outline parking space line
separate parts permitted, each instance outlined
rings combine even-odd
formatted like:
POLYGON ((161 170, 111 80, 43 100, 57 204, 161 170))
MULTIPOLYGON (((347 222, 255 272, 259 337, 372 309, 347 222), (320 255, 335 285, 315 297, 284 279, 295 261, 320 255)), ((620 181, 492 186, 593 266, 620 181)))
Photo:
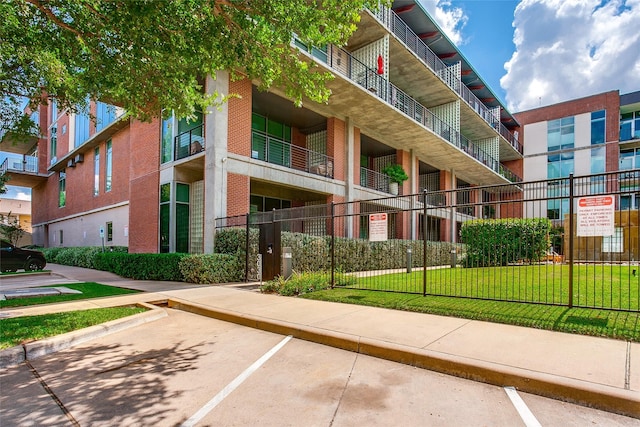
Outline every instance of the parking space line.
POLYGON ((527 427, 541 427, 541 425, 519 395, 514 387, 504 387, 505 391, 527 427))
POLYGON ((291 335, 286 337, 279 343, 261 357, 226 386, 215 396, 192 416, 181 425, 181 427, 190 427, 194 426, 229 395, 278 351, 293 337, 291 335))

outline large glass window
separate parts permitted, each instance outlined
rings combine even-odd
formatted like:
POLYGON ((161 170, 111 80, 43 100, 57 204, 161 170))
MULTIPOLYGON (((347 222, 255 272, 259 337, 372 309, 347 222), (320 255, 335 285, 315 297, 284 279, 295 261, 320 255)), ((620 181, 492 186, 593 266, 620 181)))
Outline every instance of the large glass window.
MULTIPOLYGON (((558 181, 549 183, 547 190, 547 195, 549 199, 547 203, 548 219, 563 219, 565 214, 568 214, 569 209, 568 188, 566 184, 566 180, 560 180, 558 181)), ((548 179, 559 178, 565 178, 574 172, 574 152, 558 154, 548 156, 548 179)))
POLYGON ((606 110, 599 110, 591 113, 591 145, 604 144, 605 142, 605 136, 606 114, 606 110))
POLYGON ((640 139, 640 111, 635 111, 621 114, 620 119, 620 141, 625 141, 635 139, 640 139))
POLYGON ((291 127, 255 113, 252 113, 252 157, 257 159, 284 166, 290 166, 291 162, 290 156, 291 150, 291 127))
POLYGON ((57 160, 57 126, 52 126, 50 132, 50 152, 49 150, 50 165, 53 165, 57 160))
POLYGON ((559 178, 563 178, 567 177, 574 172, 574 152, 569 152, 567 153, 557 154, 548 156, 548 179, 559 178))
POLYGON ((100 166, 100 160, 99 147, 96 147, 94 151, 94 186, 93 195, 96 196, 99 194, 100 166))
POLYGON ((633 169, 640 168, 640 148, 633 148, 631 149, 626 149, 620 150, 619 163, 620 163, 619 168, 621 170, 629 170, 633 169))
POLYGON ((116 110, 114 106, 100 102, 96 102, 96 131, 99 132, 110 124, 115 121, 116 115, 116 110))
POLYGON ((172 114, 169 118, 163 119, 162 124, 161 147, 161 163, 171 162, 172 158, 172 151, 173 131, 174 123, 173 125, 174 118, 172 114))
POLYGON ((162 121, 161 146, 161 163, 165 163, 187 157, 192 154, 192 149, 195 143, 202 144, 203 138, 203 113, 195 110, 194 117, 177 119, 173 113, 162 121))
POLYGON ((63 169, 59 172, 59 193, 58 206, 63 208, 66 204, 66 171, 67 170, 63 169))
POLYGON ((170 217, 171 185, 170 183, 161 184, 160 191, 160 253, 168 253, 170 250, 170 217))
POLYGON ((105 192, 111 191, 112 187, 112 178, 113 160, 112 145, 112 141, 108 140, 106 143, 106 159, 105 188, 105 192))
POLYGON ((554 151, 574 148, 574 117, 568 117, 560 119, 554 120, 548 122, 547 137, 548 151, 554 151))
POLYGON ((90 119, 89 112, 86 110, 82 111, 78 111, 75 116, 75 120, 74 127, 75 125, 74 147, 78 147, 89 139, 89 127, 90 119))
POLYGON ((190 187, 188 184, 176 183, 176 241, 176 252, 181 253, 189 253, 189 236, 190 220, 189 199, 190 187))

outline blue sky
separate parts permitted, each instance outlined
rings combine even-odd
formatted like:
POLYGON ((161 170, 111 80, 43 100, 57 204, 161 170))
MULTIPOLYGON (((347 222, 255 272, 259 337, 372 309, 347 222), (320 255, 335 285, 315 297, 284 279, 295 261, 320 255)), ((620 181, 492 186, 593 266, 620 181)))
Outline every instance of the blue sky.
POLYGON ((516 112, 618 89, 622 94, 640 90, 640 0, 419 0, 439 25, 456 44, 485 81, 512 112, 516 112))

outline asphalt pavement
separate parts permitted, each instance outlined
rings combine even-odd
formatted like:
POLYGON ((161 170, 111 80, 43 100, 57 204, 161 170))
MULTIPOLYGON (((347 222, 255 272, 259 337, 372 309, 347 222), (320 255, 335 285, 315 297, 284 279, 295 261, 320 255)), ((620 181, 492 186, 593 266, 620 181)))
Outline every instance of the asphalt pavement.
MULTIPOLYGON (((54 280, 61 284, 77 281, 91 281, 143 291, 139 294, 2 310, 0 317, 23 316, 140 303, 153 304, 154 310, 137 318, 136 322, 150 322, 161 316, 163 305, 200 315, 331 346, 363 354, 500 386, 512 386, 521 391, 562 400, 634 417, 640 418, 640 343, 556 332, 457 318, 263 294, 242 284, 210 285, 193 285, 180 282, 161 282, 128 280, 107 272, 49 264, 50 274, 0 279, 0 289, 41 286, 54 280)), ((127 320, 121 320, 121 325, 94 329, 89 337, 126 327, 127 320)), ((65 346, 48 344, 44 351, 29 353, 25 348, 17 350, 34 357, 65 346)), ((72 346, 84 332, 75 331, 75 338, 65 340, 72 346)))

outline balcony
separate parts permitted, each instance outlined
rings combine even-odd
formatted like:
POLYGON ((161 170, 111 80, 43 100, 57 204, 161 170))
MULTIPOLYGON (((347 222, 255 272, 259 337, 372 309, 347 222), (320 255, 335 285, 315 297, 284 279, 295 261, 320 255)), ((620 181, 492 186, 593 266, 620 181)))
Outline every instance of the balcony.
POLYGON ((297 170, 329 178, 333 178, 334 174, 334 162, 332 157, 322 153, 315 152, 261 132, 253 130, 252 133, 252 150, 251 157, 255 159, 297 170))
POLYGON ((500 117, 496 117, 492 111, 483 104, 473 93, 428 46, 396 13, 387 8, 380 8, 374 15, 396 38, 410 50, 434 73, 470 107, 488 124, 497 131, 507 143, 522 156, 523 148, 517 139, 500 121, 500 117))
POLYGON ((199 154, 205 150, 204 125, 200 125, 178 135, 174 139, 174 161, 180 160, 192 156, 199 154))
POLYGON ((32 188, 47 180, 47 175, 39 174, 38 171, 38 157, 24 155, 22 156, 10 156, 5 159, 0 166, 0 175, 5 174, 11 177, 7 185, 12 185, 32 188))
POLYGON ((511 182, 520 182, 521 178, 516 175, 494 158, 484 151, 478 146, 441 120, 424 106, 396 86, 355 58, 349 52, 331 45, 328 50, 327 65, 334 70, 351 81, 362 87, 381 100, 397 109, 416 122, 430 130, 452 145, 464 152, 511 182))
MULTIPOLYGON (((391 188, 391 182, 388 176, 382 173, 361 166, 360 171, 360 185, 363 187, 386 193, 392 194, 391 188)), ((402 196, 402 186, 398 185, 398 194, 402 196)))

